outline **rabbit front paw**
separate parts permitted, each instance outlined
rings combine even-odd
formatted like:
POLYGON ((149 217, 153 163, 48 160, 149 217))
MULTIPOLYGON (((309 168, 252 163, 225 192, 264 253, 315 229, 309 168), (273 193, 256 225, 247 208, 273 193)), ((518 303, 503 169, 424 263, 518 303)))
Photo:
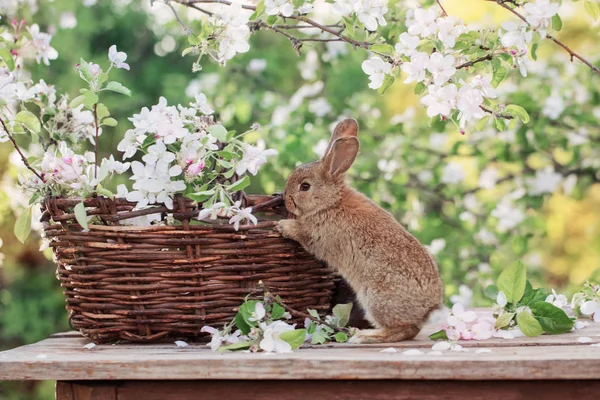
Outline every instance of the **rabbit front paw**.
POLYGON ((279 221, 275 229, 285 237, 294 240, 298 240, 298 221, 293 219, 284 219, 279 221))

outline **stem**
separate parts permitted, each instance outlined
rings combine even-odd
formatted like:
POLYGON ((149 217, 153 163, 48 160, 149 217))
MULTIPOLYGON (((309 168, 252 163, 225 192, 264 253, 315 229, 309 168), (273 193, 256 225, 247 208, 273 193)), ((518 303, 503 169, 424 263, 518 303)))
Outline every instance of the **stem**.
POLYGON ((340 332, 349 333, 349 329, 345 328, 341 328, 331 324, 327 323, 326 322, 314 317, 310 314, 298 311, 288 306, 282 302, 279 302, 275 300, 278 304, 282 306, 285 310, 289 312, 293 315, 308 318, 313 321, 323 325, 327 326, 335 331, 340 332))
POLYGON ((187 28, 187 27, 180 18, 175 9, 170 2, 166 2, 165 4, 169 7, 170 7, 177 21, 185 32, 188 37, 192 32, 191 29, 187 28))
POLYGON ((461 69, 470 67, 477 63, 490 60, 494 59, 492 54, 487 54, 487 55, 471 61, 463 63, 456 67, 456 69, 461 69))
MULTIPOLYGON (((578 59, 595 72, 600 74, 600 69, 571 49, 566 45, 557 39, 547 33, 546 38, 552 41, 561 47, 568 52, 571 58, 572 62, 574 57, 578 59)), ((505 1, 501 0, 496 0, 496 3, 507 10, 515 15, 523 21, 530 25, 527 21, 525 17, 517 11, 505 4, 505 1)))
POLYGON ((97 113, 97 102, 94 106, 93 112, 95 129, 95 141, 94 145, 95 155, 95 163, 94 174, 94 178, 97 179, 98 161, 98 151, 99 129, 97 113))
POLYGON ((31 166, 27 160, 27 159, 21 150, 13 137, 9 131, 3 119, 1 118, 0 117, 0 122, 3 128, 6 132, 10 141, 12 142, 13 146, 19 154, 25 166, 30 170, 43 182, 44 182, 43 173, 40 174, 40 173, 31 166))
POLYGON ((441 1, 440 0, 436 0, 438 5, 440 8, 442 12, 442 16, 444 17, 448 16, 447 12, 446 11, 441 3, 441 1))

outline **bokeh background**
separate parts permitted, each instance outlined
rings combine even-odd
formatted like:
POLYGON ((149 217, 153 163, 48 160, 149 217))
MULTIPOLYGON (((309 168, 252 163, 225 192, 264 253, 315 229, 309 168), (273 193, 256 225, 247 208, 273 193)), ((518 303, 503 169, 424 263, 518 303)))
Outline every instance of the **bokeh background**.
MULTIPOLYGON (((394 213, 436 256, 445 281, 448 301, 485 306, 482 290, 506 264, 522 258, 536 283, 569 294, 587 279, 596 279, 600 264, 600 188, 598 170, 600 131, 600 77, 579 64, 572 64, 557 46, 544 42, 527 79, 514 72, 499 90, 502 95, 527 108, 532 118, 530 124, 500 133, 493 126, 460 135, 452 124, 428 123, 411 86, 399 79, 383 97, 367 88, 368 79, 359 66, 367 54, 343 45, 318 44, 304 47, 299 58, 287 39, 266 32, 253 36, 251 52, 234 57, 224 68, 206 61, 201 72, 191 73, 192 58, 180 56, 187 42, 170 10, 157 0, 152 8, 148 0, 87 0, 23 1, 1 1, 13 15, 34 22, 54 35, 52 43, 61 56, 48 67, 33 65, 29 69, 34 80, 42 78, 74 97, 81 85, 74 68, 80 58, 107 65, 107 49, 114 44, 129 55, 130 72, 119 70, 115 79, 124 83, 133 91, 133 97, 109 96, 105 101, 120 125, 106 129, 100 141, 101 156, 109 156, 131 124, 126 118, 157 102, 161 95, 174 104, 188 102, 197 91, 205 92, 225 126, 242 132, 256 122, 269 147, 278 149, 281 156, 263 169, 249 191, 271 193, 282 189, 287 175, 297 163, 309 161, 322 152, 332 124, 340 115, 357 117, 361 125, 362 151, 349 176, 355 186, 394 213), (563 178, 543 173, 549 166, 563 178)), ((9 142, 0 144, 0 308, 0 351, 36 341, 68 328, 62 297, 49 250, 39 252, 39 237, 34 234, 22 246, 13 235, 13 224, 25 200, 14 184, 21 170, 9 142)), ((560 13, 565 24, 558 36, 600 66, 599 26, 583 11, 583 2, 564 1, 560 13)), ((470 23, 499 24, 512 16, 487 1, 444 0, 447 12, 470 23)), ((0 399, 53 399, 53 382, 23 383, 0 383, 0 399)), ((181 11, 184 18, 194 28, 194 15, 181 11)), ((115 185, 128 179, 120 177, 115 185)))

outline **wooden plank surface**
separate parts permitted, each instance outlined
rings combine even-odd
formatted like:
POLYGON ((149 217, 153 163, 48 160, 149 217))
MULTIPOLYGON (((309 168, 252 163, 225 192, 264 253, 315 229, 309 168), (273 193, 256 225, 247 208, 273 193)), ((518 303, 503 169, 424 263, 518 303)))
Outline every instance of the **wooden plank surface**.
MULTIPOLYGON (((440 400, 477 400, 558 399, 597 400, 600 389, 600 381, 570 381, 566 384, 560 381, 486 381, 476 382, 454 381, 348 381, 344 380, 330 381, 263 381, 136 381, 87 382, 67 382, 67 395, 72 388, 87 387, 93 384, 114 386, 117 400, 235 400, 251 398, 255 400, 290 400, 307 399, 330 400, 440 400)), ((105 400, 101 397, 73 398, 73 400, 105 400)), ((57 388, 57 400, 63 400, 61 388, 57 388)))
POLYGON ((427 326, 415 340, 395 344, 369 345, 338 344, 322 346, 308 346, 289 354, 276 355, 212 352, 203 342, 179 349, 173 342, 148 345, 133 344, 99 345, 90 350, 83 347, 90 342, 77 333, 59 334, 37 343, 0 353, 0 380, 176 380, 237 379, 252 380, 263 379, 282 380, 331 379, 384 380, 388 379, 473 380, 600 379, 600 346, 593 346, 600 342, 600 324, 591 323, 587 328, 561 335, 547 335, 536 338, 494 339, 483 341, 461 341, 466 351, 445 351, 440 354, 430 354, 433 342, 427 339, 427 335, 440 326, 427 326), (410 349, 419 349, 422 354, 410 355, 402 353, 410 349), (396 353, 380 352, 387 347, 396 348, 396 353), (589 343, 580 343, 579 337, 589 337, 589 343), (478 352, 482 347, 487 348, 490 352, 478 352))

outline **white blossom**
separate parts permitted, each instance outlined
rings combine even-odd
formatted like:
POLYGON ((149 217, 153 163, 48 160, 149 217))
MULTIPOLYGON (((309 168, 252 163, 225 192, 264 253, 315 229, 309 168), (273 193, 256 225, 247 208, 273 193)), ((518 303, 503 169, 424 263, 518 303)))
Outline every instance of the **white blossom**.
POLYGON ((438 115, 446 117, 449 116, 456 105, 457 92, 457 87, 453 84, 449 84, 444 86, 430 85, 428 88, 428 94, 421 98, 421 103, 427 107, 427 116, 432 117, 438 115))
POLYGON ((116 45, 112 45, 109 49, 108 53, 108 57, 112 64, 117 68, 125 69, 126 70, 130 70, 130 65, 124 62, 127 58, 127 54, 121 51, 117 51, 116 45))
POLYGON ((387 74, 390 74, 392 66, 390 63, 384 61, 379 57, 376 56, 364 61, 362 64, 362 68, 365 73, 369 76, 370 81, 369 88, 374 89, 379 89, 382 85, 387 74))
POLYGON ((523 13, 527 22, 532 28, 537 30, 543 38, 545 37, 547 29, 551 24, 551 19, 557 12, 560 4, 552 3, 548 0, 536 0, 532 2, 528 2, 523 5, 523 13))
POLYGON ((411 20, 409 26, 409 21, 407 21, 408 31, 411 35, 418 35, 422 37, 426 37, 431 36, 436 34, 438 29, 436 19, 437 21, 438 15, 437 9, 434 5, 426 10, 421 8, 417 8, 414 12, 414 20, 411 20))
POLYGON ((496 185, 498 177, 498 170, 494 167, 488 167, 481 172, 478 182, 478 186, 484 189, 493 189, 496 185))
POLYGON ((291 353, 292 349, 291 345, 285 341, 281 339, 280 335, 285 332, 293 331, 295 327, 279 320, 278 321, 274 321, 270 324, 260 323, 260 326, 263 331, 263 337, 258 346, 267 353, 275 352, 276 353, 291 353))
POLYGON ((430 56, 429 60, 427 64, 427 69, 433 76, 433 80, 435 85, 441 85, 448 81, 456 72, 454 65, 455 59, 452 55, 447 55, 445 56, 437 52, 430 56))
POLYGON ((49 60, 54 60, 58 58, 58 52, 54 48, 50 46, 50 43, 52 36, 47 33, 41 32, 40 31, 38 24, 34 24, 26 28, 31 36, 31 42, 34 47, 35 51, 35 57, 38 64, 43 61, 45 65, 49 65, 49 60))
POLYGON ((526 182, 529 187, 528 193, 531 195, 540 195, 546 193, 553 193, 559 186, 563 179, 562 175, 554 171, 554 166, 549 166, 541 170, 536 171, 535 177, 531 178, 526 178, 526 182))
POLYGON ((510 230, 516 227, 524 220, 525 216, 523 212, 518 208, 514 207, 511 202, 503 199, 498 203, 496 207, 491 213, 492 216, 498 220, 497 230, 500 232, 505 232, 510 230))
POLYGON ((465 173, 462 165, 456 162, 452 161, 453 162, 449 162, 444 166, 441 179, 442 182, 448 184, 457 184, 461 182, 465 179, 465 173))
POLYGON ((543 108, 542 109, 542 114, 548 117, 553 120, 557 120, 566 108, 565 102, 562 96, 555 90, 553 90, 550 96, 545 99, 543 108))
POLYGON ((426 74, 426 69, 429 62, 429 54, 422 52, 415 52, 411 54, 409 62, 404 62, 401 67, 402 71, 408 74, 408 77, 404 81, 404 83, 410 83, 414 81, 419 82, 424 81, 426 74))
POLYGON ((406 32, 403 32, 399 37, 399 42, 395 45, 395 49, 399 54, 407 56, 411 56, 415 51, 420 42, 420 38, 416 36, 413 36, 406 32))
POLYGON ((265 0, 264 4, 266 9, 265 12, 268 15, 276 15, 280 14, 286 17, 290 17, 294 11, 294 7, 291 1, 287 0, 265 0))
POLYGON ((267 157, 278 154, 277 150, 271 149, 265 149, 265 144, 263 140, 258 140, 256 146, 253 146, 247 143, 244 143, 243 148, 243 157, 236 166, 236 174, 241 175, 247 171, 254 175, 256 175, 260 166, 267 162, 267 157))

